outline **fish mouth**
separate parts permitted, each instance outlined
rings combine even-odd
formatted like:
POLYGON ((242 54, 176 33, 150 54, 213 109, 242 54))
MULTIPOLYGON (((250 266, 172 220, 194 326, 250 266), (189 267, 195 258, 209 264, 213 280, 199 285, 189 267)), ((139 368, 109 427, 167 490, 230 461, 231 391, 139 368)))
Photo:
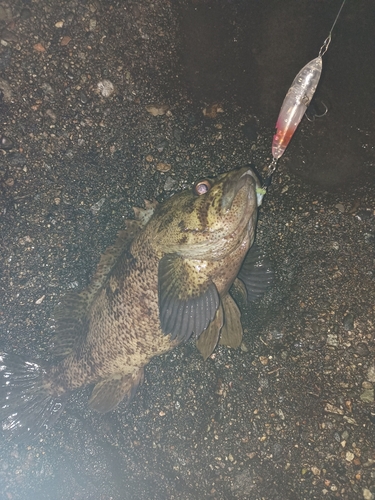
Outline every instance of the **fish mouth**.
POLYGON ((248 193, 248 201, 250 205, 252 200, 253 200, 256 189, 260 187, 260 182, 253 170, 249 167, 244 167, 235 172, 234 175, 230 177, 225 185, 221 202, 221 207, 223 212, 226 212, 230 210, 237 195, 241 189, 246 188, 248 193))

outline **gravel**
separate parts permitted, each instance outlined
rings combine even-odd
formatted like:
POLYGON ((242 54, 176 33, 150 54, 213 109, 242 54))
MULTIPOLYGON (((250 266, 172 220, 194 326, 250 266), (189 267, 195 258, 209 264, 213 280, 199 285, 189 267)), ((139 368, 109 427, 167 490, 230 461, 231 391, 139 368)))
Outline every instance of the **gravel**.
MULTIPOLYGON (((205 363, 191 342, 149 363, 144 383, 131 404, 100 417, 87 409, 88 388, 73 395, 58 423, 37 441, 20 445, 0 443, 0 500, 81 499, 228 499, 371 499, 375 497, 374 449, 375 257, 374 104, 372 90, 375 86, 370 38, 373 33, 373 1, 365 0, 359 5, 345 4, 323 63, 324 75, 316 97, 328 106, 328 114, 311 122, 304 120, 281 161, 260 211, 257 240, 274 264, 276 282, 261 300, 243 310, 244 344, 236 351, 219 346, 205 363)), ((211 176, 252 162, 261 173, 269 161, 274 122, 285 94, 297 71, 317 54, 337 12, 337 5, 294 0, 255 2, 221 2, 214 0, 38 1, 4 0, 0 1, 0 349, 23 354, 33 360, 47 359, 53 310, 65 292, 88 284, 100 255, 143 199, 165 199, 204 175, 211 176)))

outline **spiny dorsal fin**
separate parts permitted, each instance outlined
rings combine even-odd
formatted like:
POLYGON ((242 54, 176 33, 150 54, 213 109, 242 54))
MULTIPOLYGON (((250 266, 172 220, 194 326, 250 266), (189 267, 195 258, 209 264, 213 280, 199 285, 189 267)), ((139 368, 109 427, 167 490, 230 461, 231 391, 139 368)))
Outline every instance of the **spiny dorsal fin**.
POLYGON ((114 244, 107 248, 101 257, 92 280, 86 289, 80 292, 68 292, 57 307, 54 314, 56 322, 56 335, 52 338, 51 349, 54 356, 61 357, 65 357, 78 347, 78 343, 83 341, 87 332, 87 323, 86 318, 87 312, 96 294, 102 287, 106 281, 108 276, 121 254, 130 247, 131 242, 141 229, 141 222, 134 220, 126 220, 126 230, 120 231, 114 244))
POLYGON ((158 202, 155 200, 150 201, 146 200, 144 200, 145 204, 145 209, 138 207, 133 207, 133 209, 135 216, 136 220, 140 222, 142 226, 145 226, 150 219, 153 214, 155 209, 158 205, 158 202))

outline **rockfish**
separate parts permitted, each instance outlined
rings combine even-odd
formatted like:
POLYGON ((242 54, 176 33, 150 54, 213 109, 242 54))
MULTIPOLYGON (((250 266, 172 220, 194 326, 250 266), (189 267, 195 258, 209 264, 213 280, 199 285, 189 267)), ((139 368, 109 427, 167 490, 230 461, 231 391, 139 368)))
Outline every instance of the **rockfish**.
POLYGON ((136 220, 128 220, 124 231, 120 232, 117 241, 102 255, 92 282, 85 291, 68 293, 56 310, 56 333, 51 349, 56 361, 50 367, 27 361, 14 354, 0 352, 0 420, 5 434, 22 440, 34 437, 51 425, 61 412, 69 393, 88 384, 95 384, 89 402, 90 407, 100 412, 110 411, 123 400, 129 401, 144 378, 144 368, 153 357, 167 352, 193 336, 204 358, 210 356, 218 342, 231 347, 238 347, 243 339, 239 310, 229 290, 238 276, 250 301, 263 293, 273 278, 268 262, 253 244, 258 210, 262 197, 259 180, 250 168, 246 167, 197 182, 193 187, 176 194, 162 204, 146 202, 146 209, 135 209, 136 220))

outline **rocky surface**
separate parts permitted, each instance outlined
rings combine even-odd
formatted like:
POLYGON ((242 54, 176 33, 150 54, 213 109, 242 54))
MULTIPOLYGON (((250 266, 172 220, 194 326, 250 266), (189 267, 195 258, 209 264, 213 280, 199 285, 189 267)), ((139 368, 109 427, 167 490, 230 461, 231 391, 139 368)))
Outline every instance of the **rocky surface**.
MULTIPOLYGON (((130 405, 100 417, 86 408, 89 389, 74 394, 57 424, 37 442, 22 444, 2 443, 0 454, 0 500, 49 499, 286 499, 375 499, 374 404, 375 368, 375 256, 374 75, 370 39, 373 32, 374 6, 370 0, 345 6, 324 61, 324 75, 316 97, 330 108, 326 116, 311 123, 305 119, 280 163, 260 213, 257 241, 275 263, 276 283, 264 298, 242 313, 246 333, 241 350, 220 348, 204 363, 192 342, 149 363, 144 384, 130 405)), ((47 359, 53 310, 66 290, 86 286, 102 251, 111 243, 134 206, 154 197, 160 201, 199 178, 253 162, 260 172, 269 160, 274 121, 289 84, 301 67, 317 54, 339 7, 331 3, 285 0, 281 9, 279 2, 194 0, 114 1, 0 1, 0 229, 0 349, 24 354, 34 360, 47 359)))

